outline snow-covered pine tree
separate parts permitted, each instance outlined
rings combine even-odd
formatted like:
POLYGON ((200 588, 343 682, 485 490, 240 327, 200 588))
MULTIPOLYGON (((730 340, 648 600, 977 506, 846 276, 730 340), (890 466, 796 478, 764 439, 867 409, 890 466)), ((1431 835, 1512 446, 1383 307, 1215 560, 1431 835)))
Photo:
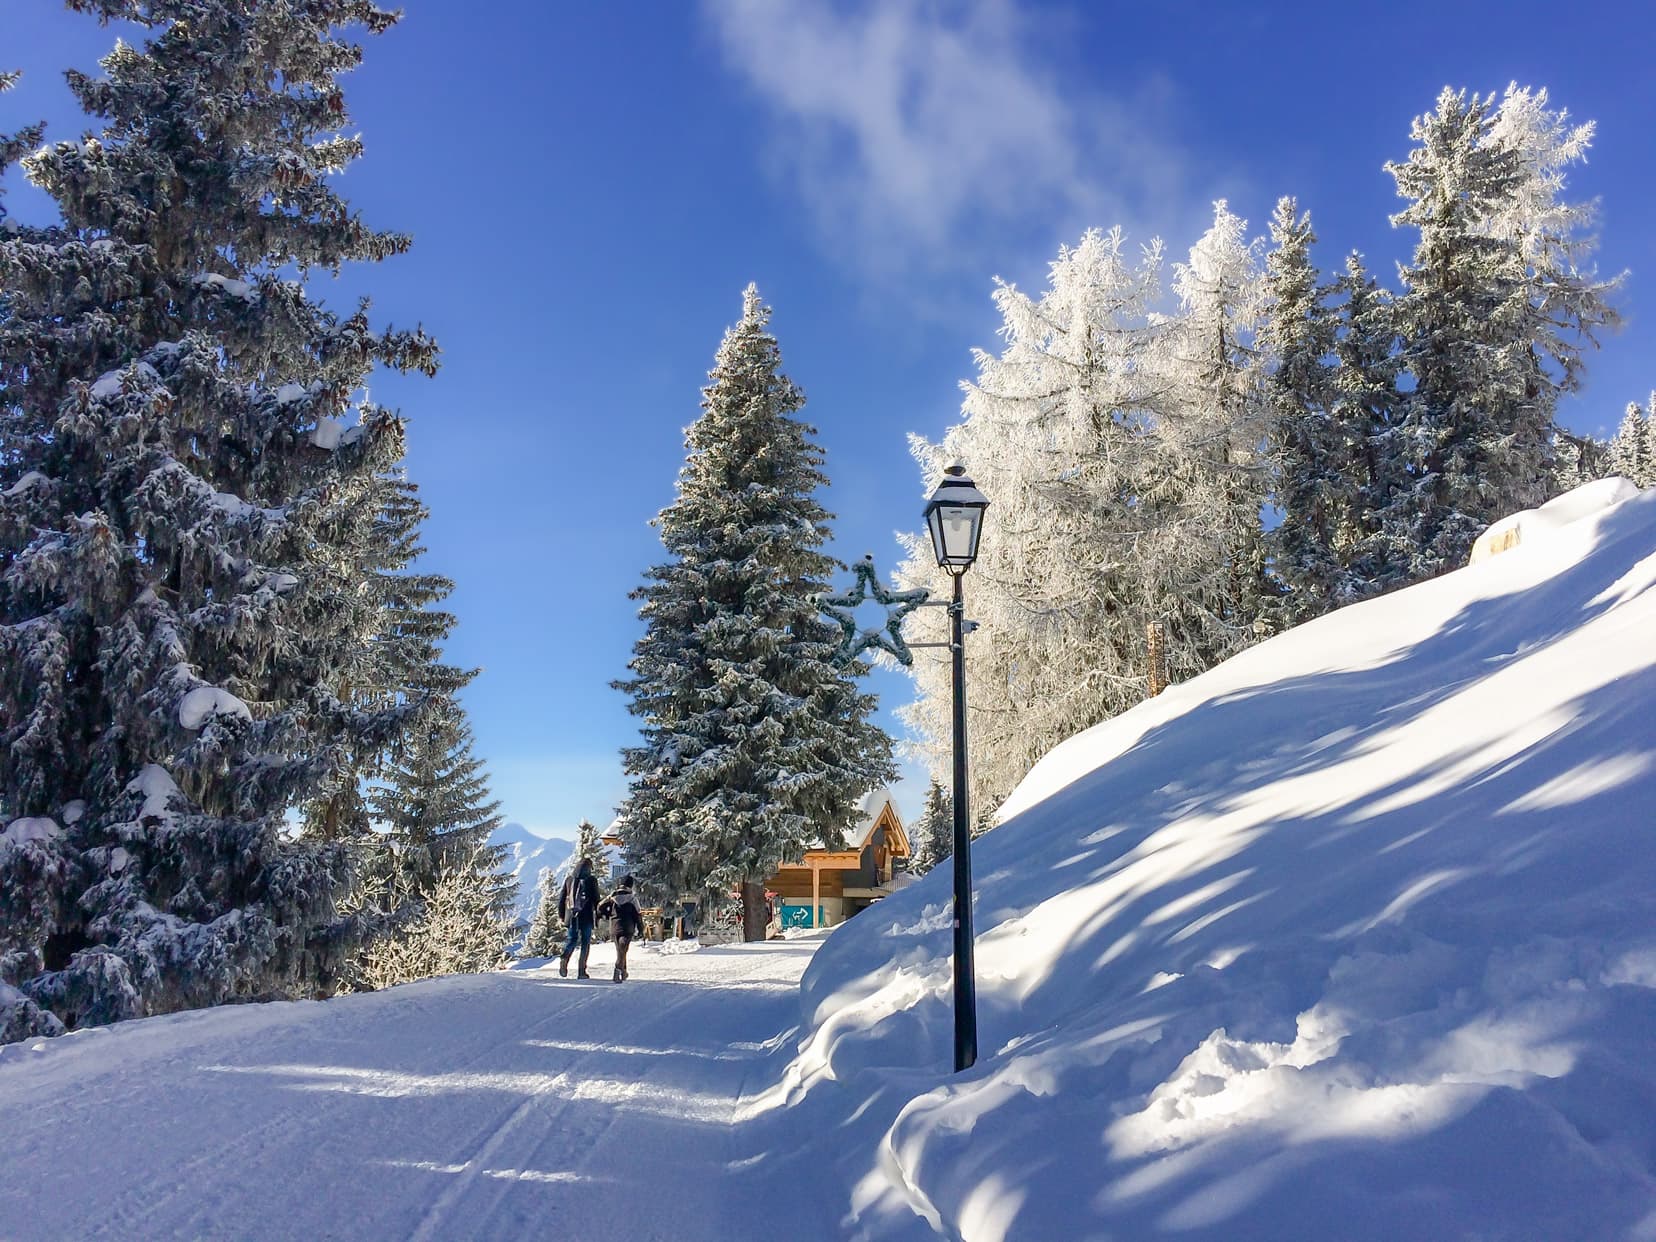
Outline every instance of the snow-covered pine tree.
POLYGON ((1603 473, 1622 476, 1641 488, 1656 486, 1656 391, 1649 397, 1648 412, 1642 412, 1636 401, 1628 404, 1616 434, 1609 442, 1604 456, 1603 473))
MULTIPOLYGON (((1159 381, 1154 356, 1159 337, 1147 314, 1160 293, 1161 248, 1155 241, 1136 258, 1126 253, 1122 233, 1092 230, 1051 264, 1048 288, 1036 299, 1001 281, 993 296, 1003 318, 1003 352, 974 351, 978 378, 963 385, 962 419, 937 443, 910 438, 928 490, 949 460, 963 460, 992 506, 967 590, 968 612, 980 626, 967 644, 969 725, 973 741, 970 806, 990 813, 1052 744, 1143 699, 1146 679, 1143 649, 1145 625, 1170 609, 1169 584, 1178 578, 1179 539, 1142 501, 1166 476, 1157 435, 1159 381)), ((947 654, 922 651, 912 665, 916 699, 898 712, 916 740, 915 751, 935 775, 948 772, 952 700, 947 654)), ((928 588, 941 599, 950 589, 924 533, 911 533, 896 578, 903 589, 928 588)), ((931 642, 946 637, 943 610, 927 609, 910 617, 911 637, 931 642)), ((1178 675, 1189 676, 1203 666, 1186 645, 1169 653, 1178 675)))
POLYGON ((523 943, 520 956, 527 958, 549 958, 559 952, 565 931, 557 911, 559 887, 555 869, 548 867, 541 872, 538 887, 538 901, 523 943))
POLYGON ((382 774, 391 751, 402 744, 403 732, 422 726, 427 710, 440 717, 454 708, 454 697, 477 673, 445 663, 440 647, 457 623, 454 615, 439 606, 455 588, 451 578, 413 570, 412 564, 425 550, 420 541, 420 529, 430 512, 400 467, 374 480, 373 519, 354 589, 360 605, 348 613, 358 622, 347 665, 337 670, 338 692, 360 708, 388 707, 407 701, 417 709, 406 714, 402 730, 388 744, 354 751, 305 808, 306 833, 313 839, 372 842, 365 782, 382 774))
POLYGON ((602 839, 603 835, 591 821, 582 819, 577 826, 577 839, 571 858, 571 868, 583 857, 592 859, 594 876, 601 890, 607 888, 611 879, 611 865, 607 849, 602 839))
POLYGON ((336 78, 362 60, 346 28, 383 32, 396 18, 365 0, 314 0, 300 7, 179 0, 75 0, 77 9, 151 28, 144 47, 118 43, 98 80, 72 71, 68 82, 88 112, 108 122, 102 135, 40 149, 23 161, 29 178, 58 202, 61 226, 0 233, 0 444, 0 745, 0 817, 9 822, 0 852, 0 980, 71 1027, 245 997, 325 993, 335 985, 356 933, 334 904, 346 874, 344 849, 287 840, 284 815, 313 797, 354 752, 385 744, 408 709, 353 704, 335 672, 354 658, 359 567, 366 558, 376 483, 403 451, 399 419, 354 397, 374 365, 434 371, 436 347, 424 334, 373 330, 364 305, 342 319, 307 295, 308 274, 401 253, 409 239, 368 229, 328 184, 358 155, 336 78))
POLYGON ((1282 520, 1268 537, 1275 575, 1287 591, 1279 606, 1290 625, 1334 608, 1344 593, 1350 542, 1360 509, 1360 486, 1354 469, 1363 429, 1336 418, 1335 345, 1338 322, 1310 254, 1316 240, 1309 213, 1301 214, 1293 197, 1278 201, 1270 228, 1273 246, 1267 255, 1265 276, 1266 308, 1260 324, 1258 346, 1270 370, 1263 383, 1270 424, 1268 438, 1274 471, 1274 499, 1282 520))
POLYGON ((504 916, 515 900, 515 880, 500 871, 506 849, 488 844, 491 836, 502 823, 498 800, 491 798, 483 762, 473 754, 474 736, 460 704, 447 698, 409 730, 368 798, 373 819, 382 825, 408 900, 421 902, 436 889, 440 876, 465 877, 495 912, 504 916))
POLYGON ((925 802, 919 822, 916 826, 917 851, 911 863, 911 870, 918 875, 924 875, 940 862, 953 855, 953 800, 938 781, 932 780, 929 785, 925 802))
POLYGON ((1331 600, 1333 607, 1372 595, 1384 587, 1384 566, 1394 557, 1382 543, 1379 517, 1397 471, 1398 365, 1391 297, 1367 270, 1361 255, 1354 251, 1347 256, 1344 271, 1335 283, 1334 293, 1340 320, 1335 352, 1331 417, 1353 452, 1347 462, 1349 477, 1345 485, 1351 501, 1350 526, 1339 539, 1339 556, 1343 571, 1331 600))
POLYGON ((646 584, 635 592, 646 628, 630 662, 633 678, 616 683, 641 721, 642 742, 622 754, 631 783, 619 824, 629 862, 659 894, 742 892, 746 940, 764 936, 764 879, 819 839, 838 840, 855 818, 862 794, 893 776, 890 739, 869 720, 875 701, 857 687, 858 669, 837 666, 838 631, 818 612, 815 600, 839 564, 823 550, 831 518, 815 495, 827 483, 813 429, 796 417, 804 395, 781 371, 781 355, 756 287, 745 290, 741 320, 725 334, 703 395, 702 414, 686 433, 688 456, 678 480, 678 496, 656 521, 669 559, 648 571, 646 584))
POLYGON ((1473 540, 1488 522, 1546 499, 1557 396, 1580 384, 1582 348, 1598 327, 1616 319, 1604 297, 1610 287, 1577 267, 1593 241, 1575 234, 1591 220, 1591 209, 1560 203, 1564 167, 1583 156, 1592 128, 1566 126, 1564 114, 1547 111, 1545 96, 1513 88, 1497 114, 1492 100, 1444 88, 1434 112, 1416 119, 1411 136, 1419 144, 1405 162, 1387 165, 1409 206, 1391 219, 1420 231, 1412 263, 1399 271, 1405 288, 1394 305, 1403 366, 1414 382, 1399 402, 1390 488, 1381 515, 1380 545, 1391 553, 1379 570, 1387 587, 1436 575, 1464 563, 1473 540))

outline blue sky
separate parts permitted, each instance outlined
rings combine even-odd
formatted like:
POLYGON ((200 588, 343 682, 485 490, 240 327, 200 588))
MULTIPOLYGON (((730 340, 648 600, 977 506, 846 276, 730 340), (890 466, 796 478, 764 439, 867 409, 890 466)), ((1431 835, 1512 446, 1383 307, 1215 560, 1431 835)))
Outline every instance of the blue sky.
MULTIPOLYGON (((1407 155, 1409 124, 1445 84, 1497 92, 1510 81, 1550 88, 1554 104, 1600 126, 1590 162, 1572 178, 1572 196, 1602 199, 1600 270, 1630 272, 1618 301, 1627 322, 1591 360, 1586 391, 1562 411, 1570 427, 1604 434, 1656 384, 1656 239, 1648 207, 1656 186, 1656 77, 1648 68, 1656 11, 1637 4, 1154 4, 725 2, 580 5, 528 0, 407 0, 405 21, 370 45, 346 95, 369 152, 341 186, 370 223, 413 233, 410 255, 344 276, 324 294, 341 305, 367 291, 383 320, 426 325, 445 349, 438 379, 381 377, 373 393, 411 419, 410 470, 431 505, 428 566, 456 578, 453 659, 485 668, 465 698, 506 814, 541 832, 567 835, 581 816, 605 823, 624 790, 617 755, 634 725, 614 690, 639 629, 627 593, 661 552, 648 520, 668 502, 707 366, 751 279, 775 308, 773 326, 826 448, 839 555, 896 563, 893 530, 917 527, 923 487, 904 445, 909 431, 936 437, 955 417, 972 347, 995 347, 992 276, 1038 288, 1058 246, 1092 224, 1163 237, 1175 258, 1197 237, 1221 195, 1261 233, 1276 197, 1292 192, 1314 215, 1325 270, 1357 247, 1386 278, 1411 241, 1386 221, 1399 204, 1382 163, 1407 155)), ((28 71, 20 88, 0 98, 0 131, 43 116, 59 138, 85 127, 60 80, 65 66, 92 70, 114 34, 48 0, 5 0, 0 66, 28 71)), ((903 677, 874 674, 887 710, 908 697, 903 677)), ((44 206, 10 178, 17 214, 39 220, 44 206)), ((910 781, 899 800, 911 815, 923 794, 910 781)))

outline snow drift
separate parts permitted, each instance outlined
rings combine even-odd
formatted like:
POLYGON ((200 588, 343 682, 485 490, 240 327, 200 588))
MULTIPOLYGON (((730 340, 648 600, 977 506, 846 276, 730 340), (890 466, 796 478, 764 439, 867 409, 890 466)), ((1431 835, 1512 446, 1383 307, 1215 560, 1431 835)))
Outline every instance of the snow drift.
POLYGON ((790 1102, 861 1106, 846 1119, 872 1141, 835 1140, 858 1193, 848 1230, 906 1233, 917 1215, 959 1238, 1656 1238, 1656 599, 1656 489, 1585 516, 1505 555, 1303 626, 1054 749, 1011 796, 1002 825, 974 845, 981 1057, 975 1069, 950 1077, 949 866, 836 930, 804 975, 802 1043, 784 1086, 790 1102))

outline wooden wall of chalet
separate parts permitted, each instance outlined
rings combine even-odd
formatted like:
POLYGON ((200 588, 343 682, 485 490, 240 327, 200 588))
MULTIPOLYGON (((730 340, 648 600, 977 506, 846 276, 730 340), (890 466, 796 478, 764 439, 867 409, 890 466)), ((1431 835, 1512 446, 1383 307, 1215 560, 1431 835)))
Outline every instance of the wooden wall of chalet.
MULTIPOLYGON (((805 867, 785 867, 767 881, 767 887, 778 894, 778 898, 809 904, 812 898, 812 871, 805 867)), ((819 896, 824 899, 837 899, 843 896, 843 872, 836 870, 822 870, 820 877, 819 896)))

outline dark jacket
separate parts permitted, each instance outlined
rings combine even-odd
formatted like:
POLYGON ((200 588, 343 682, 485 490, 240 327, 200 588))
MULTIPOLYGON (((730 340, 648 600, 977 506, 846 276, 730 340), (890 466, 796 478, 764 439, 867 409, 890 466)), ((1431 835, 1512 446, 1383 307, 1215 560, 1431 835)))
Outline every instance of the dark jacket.
POLYGON ((637 937, 643 933, 643 919, 634 891, 628 888, 620 888, 602 901, 597 909, 598 916, 612 919, 612 935, 617 938, 624 937, 637 937))
POLYGON ((600 894, 596 879, 589 868, 584 868, 567 878, 560 894, 558 908, 560 918, 567 924, 574 921, 591 927, 595 920, 600 894))

